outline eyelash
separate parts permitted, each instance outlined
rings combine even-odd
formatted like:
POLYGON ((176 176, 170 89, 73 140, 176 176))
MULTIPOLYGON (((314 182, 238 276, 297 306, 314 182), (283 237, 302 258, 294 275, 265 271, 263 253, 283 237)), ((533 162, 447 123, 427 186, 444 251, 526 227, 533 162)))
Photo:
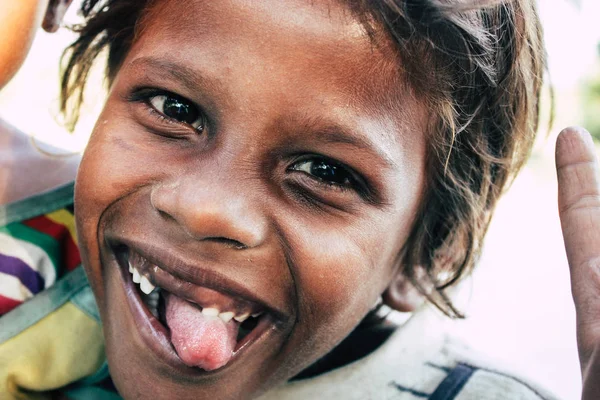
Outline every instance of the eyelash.
POLYGON ((315 184, 324 189, 329 190, 333 190, 341 192, 347 192, 353 190, 364 197, 368 197, 369 193, 364 182, 357 175, 354 171, 340 163, 323 156, 313 155, 296 160, 288 169, 289 172, 297 172, 307 177, 311 180, 311 184, 315 184), (345 182, 337 182, 323 178, 301 168, 301 167, 310 162, 315 163, 319 162, 340 171, 345 175, 345 182))
POLYGON ((129 97, 128 100, 135 103, 143 103, 147 108, 150 114, 161 123, 165 123, 174 124, 180 126, 182 125, 192 129, 198 133, 202 133, 205 129, 206 125, 206 118, 202 110, 191 101, 183 97, 168 91, 159 89, 143 88, 134 91, 129 97), (157 109, 157 105, 153 103, 153 100, 161 96, 166 98, 162 100, 162 107, 164 108, 166 99, 175 100, 182 104, 185 104, 193 107, 193 111, 197 113, 198 117, 193 121, 188 123, 169 116, 164 112, 157 109), (198 121, 199 120, 200 124, 197 128, 191 123, 198 121))

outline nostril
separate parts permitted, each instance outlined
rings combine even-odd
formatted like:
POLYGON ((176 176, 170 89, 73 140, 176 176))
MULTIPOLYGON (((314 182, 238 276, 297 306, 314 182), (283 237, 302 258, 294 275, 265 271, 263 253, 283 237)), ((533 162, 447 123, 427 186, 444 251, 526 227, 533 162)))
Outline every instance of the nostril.
POLYGON ((171 215, 166 212, 163 211, 159 209, 157 211, 161 218, 165 219, 166 220, 176 220, 171 215))
MULTIPOLYGON (((207 236, 209 237, 198 238, 199 240, 217 243, 223 244, 231 248, 241 250, 249 248, 249 246, 237 240, 219 236, 207 236)), ((177 222, 177 219, 170 214, 166 212, 159 209, 158 213, 162 219, 169 221, 173 221, 177 222)))
POLYGON ((267 225, 260 208, 250 207, 249 199, 245 196, 230 190, 225 191, 220 182, 211 185, 195 179, 196 174, 179 178, 176 183, 155 186, 152 191, 150 201, 152 206, 158 213, 162 221, 180 228, 191 238, 198 241, 211 242, 233 249, 241 250, 259 246, 265 238, 267 225), (223 202, 224 197, 229 200, 223 202))
POLYGON ((210 241, 218 243, 221 243, 236 249, 241 250, 246 249, 249 247, 248 246, 236 240, 223 237, 210 237, 203 239, 206 241, 210 241))

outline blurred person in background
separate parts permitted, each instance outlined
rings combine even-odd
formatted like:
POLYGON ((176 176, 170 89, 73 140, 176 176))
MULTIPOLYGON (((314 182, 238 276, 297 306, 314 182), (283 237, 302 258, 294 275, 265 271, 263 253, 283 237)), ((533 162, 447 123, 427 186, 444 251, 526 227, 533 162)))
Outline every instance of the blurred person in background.
MULTIPOLYGON (((0 204, 7 204, 53 188, 74 180, 79 161, 79 156, 59 157, 53 156, 51 151, 40 151, 35 141, 15 127, 0 119, 0 204)), ((56 32, 72 0, 24 0, 14 1, 2 0, 0 6, 0 90, 7 84, 20 68, 26 57, 39 26, 48 32, 56 32)))

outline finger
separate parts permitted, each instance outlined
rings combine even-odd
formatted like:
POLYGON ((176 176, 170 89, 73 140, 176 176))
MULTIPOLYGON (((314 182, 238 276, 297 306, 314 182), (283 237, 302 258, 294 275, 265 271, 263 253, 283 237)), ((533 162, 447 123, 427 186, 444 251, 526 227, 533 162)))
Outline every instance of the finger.
POLYGON ((591 361, 582 366, 582 400, 596 400, 600 399, 600 380, 597 378, 600 377, 600 363, 593 361, 600 360, 599 351, 597 347, 590 355, 591 361))
POLYGON ((71 4, 72 0, 50 0, 48 4, 46 12, 42 24, 42 28, 46 31, 50 33, 56 32, 59 28, 70 4, 71 4))
POLYGON ((571 273, 571 284, 577 312, 580 351, 589 352, 600 339, 600 175, 598 161, 592 139, 588 132, 580 128, 567 128, 561 132, 557 140, 556 151, 556 163, 558 179, 558 194, 559 210, 564 240, 571 273))

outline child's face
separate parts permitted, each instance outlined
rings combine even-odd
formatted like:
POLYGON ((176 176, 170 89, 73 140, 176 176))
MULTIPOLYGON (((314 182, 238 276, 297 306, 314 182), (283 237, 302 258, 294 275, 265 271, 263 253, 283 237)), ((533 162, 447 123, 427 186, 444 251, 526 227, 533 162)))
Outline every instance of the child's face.
POLYGON ((389 43, 381 38, 376 46, 347 9, 336 3, 300 0, 247 1, 163 2, 151 13, 118 74, 83 159, 76 187, 76 202, 80 242, 85 264, 101 310, 112 377, 125 398, 249 398, 296 374, 329 351, 358 325, 398 270, 398 256, 410 230, 424 189, 426 112, 405 88, 389 43), (128 270, 128 262, 162 289, 156 319, 128 270), (199 308, 217 308, 225 319, 263 312, 241 324, 204 315, 199 308))

